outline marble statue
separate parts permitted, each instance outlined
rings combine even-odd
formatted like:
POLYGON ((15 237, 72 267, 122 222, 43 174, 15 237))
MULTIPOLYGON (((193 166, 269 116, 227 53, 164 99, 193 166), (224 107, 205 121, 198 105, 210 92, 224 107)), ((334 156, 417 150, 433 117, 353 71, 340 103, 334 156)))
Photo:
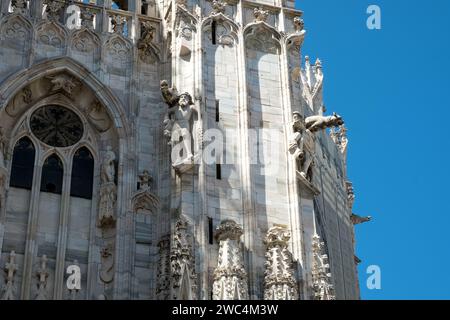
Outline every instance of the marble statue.
POLYGON ((298 165, 298 169, 302 177, 306 179, 310 182, 312 181, 312 167, 314 166, 315 148, 315 139, 314 135, 310 130, 306 128, 304 117, 298 112, 293 112, 293 119, 294 120, 293 127, 293 133, 290 139, 289 145, 289 149, 290 153, 294 156, 297 161, 298 165))
POLYGON ((307 117, 305 120, 305 124, 306 128, 310 130, 311 132, 315 132, 326 128, 332 127, 339 126, 344 124, 344 122, 341 116, 340 116, 335 113, 334 112, 332 116, 322 116, 318 115, 307 117))
POLYGON ((100 178, 101 182, 100 189, 99 221, 99 225, 102 226, 113 224, 115 220, 115 206, 117 195, 117 188, 115 182, 115 166, 114 162, 116 159, 115 153, 112 151, 111 147, 108 147, 102 162, 101 169, 100 178))

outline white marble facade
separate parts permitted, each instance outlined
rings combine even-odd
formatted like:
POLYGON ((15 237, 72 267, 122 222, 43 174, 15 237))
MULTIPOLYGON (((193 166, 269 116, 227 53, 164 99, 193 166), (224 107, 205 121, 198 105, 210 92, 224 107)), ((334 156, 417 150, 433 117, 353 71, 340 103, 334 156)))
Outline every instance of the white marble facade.
POLYGON ((359 293, 354 248, 354 231, 351 217, 354 193, 346 171, 347 142, 346 130, 339 115, 328 116, 322 101, 322 61, 313 62, 301 51, 306 32, 301 11, 294 8, 294 1, 268 0, 140 0, 116 1, 121 11, 109 0, 73 1, 81 9, 77 28, 69 28, 65 1, 30 0, 0 0, 0 299, 322 299, 359 299, 359 293), (76 140, 63 146, 52 144, 33 132, 33 118, 37 110, 50 105, 70 110, 81 123, 82 130, 76 140), (15 146, 24 138, 30 139, 35 152, 31 187, 11 186, 15 146), (77 173, 73 158, 80 148, 88 149, 93 159, 92 198, 73 196, 71 187, 77 173), (61 192, 49 192, 42 189, 46 163, 51 156, 59 158, 63 170, 61 192), (226 137, 226 151, 214 153, 216 161, 211 163, 201 157, 209 145, 211 128, 226 137), (81 273, 80 290, 68 290, 66 269, 70 265, 79 265, 81 273), (176 162, 171 156, 179 140, 190 147, 176 162), (255 162, 254 138, 263 161, 255 162), (327 261, 319 271, 317 259, 326 255, 327 261), (274 134, 254 137, 261 128, 274 134), (274 144, 280 152, 270 153, 274 144), (269 171, 268 162, 277 169, 269 171))

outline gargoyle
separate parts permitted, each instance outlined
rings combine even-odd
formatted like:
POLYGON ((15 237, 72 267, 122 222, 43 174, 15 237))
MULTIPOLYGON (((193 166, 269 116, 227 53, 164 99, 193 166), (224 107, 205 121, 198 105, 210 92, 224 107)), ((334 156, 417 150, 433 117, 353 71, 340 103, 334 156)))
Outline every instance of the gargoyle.
POLYGON ((351 218, 351 220, 354 225, 359 224, 366 222, 368 222, 372 220, 372 216, 362 217, 355 214, 352 214, 350 218, 351 218))
POLYGON ((334 112, 332 116, 321 116, 319 115, 307 117, 305 120, 305 124, 306 128, 310 130, 312 132, 316 132, 323 129, 342 125, 344 124, 344 122, 341 116, 340 116, 335 113, 334 112))

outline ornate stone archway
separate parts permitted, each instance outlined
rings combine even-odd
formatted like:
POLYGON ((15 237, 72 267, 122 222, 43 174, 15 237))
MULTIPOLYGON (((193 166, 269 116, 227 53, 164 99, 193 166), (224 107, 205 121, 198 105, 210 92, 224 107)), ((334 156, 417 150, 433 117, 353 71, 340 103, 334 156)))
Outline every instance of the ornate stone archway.
MULTIPOLYGON (((0 126, 5 125, 8 130, 6 136, 15 140, 15 134, 22 134, 19 121, 24 122, 28 114, 39 105, 51 100, 75 108, 79 108, 78 112, 85 115, 85 123, 96 133, 90 136, 91 140, 99 140, 90 144, 87 138, 81 142, 81 145, 97 146, 94 186, 94 193, 92 211, 100 210, 103 203, 101 197, 96 198, 95 191, 100 192, 105 183, 114 184, 116 194, 114 204, 115 216, 113 225, 94 224, 90 232, 101 239, 89 238, 86 290, 83 298, 94 299, 101 295, 110 298, 119 298, 118 294, 126 294, 127 280, 123 279, 130 271, 132 260, 122 256, 128 251, 129 239, 123 235, 132 233, 132 226, 127 222, 132 214, 130 201, 134 174, 134 166, 130 164, 130 147, 133 141, 130 124, 123 105, 113 92, 85 68, 70 58, 55 58, 35 65, 30 68, 18 72, 4 81, 0 86, 0 112, 3 116, 0 126), (101 172, 106 169, 109 156, 111 166, 116 166, 112 181, 103 181, 101 172), (103 114, 110 121, 110 125, 106 124, 98 117, 103 114), (100 279, 103 284, 99 286, 97 279, 98 275, 97 268, 100 268, 100 279), (112 151, 116 157, 110 156, 112 151), (108 148, 111 144, 114 150, 108 148), (99 138, 91 139, 95 135, 99 138)), ((31 290, 36 264, 42 257, 37 256, 37 248, 32 231, 37 224, 39 197, 39 188, 35 186, 28 214, 26 241, 22 264, 23 276, 16 298, 35 299, 31 290)), ((48 297, 58 299, 64 298, 65 264, 66 264, 64 246, 67 241, 67 229, 68 217, 65 200, 61 200, 60 225, 58 233, 54 286, 53 292, 49 292, 48 297)), ((0 212, 0 248, 2 247, 5 230, 5 222, 6 210, 4 204, 8 202, 7 196, 0 212)), ((7 149, 10 154, 15 143, 11 142, 7 149)), ((73 150, 67 150, 67 158, 73 157, 73 150)), ((42 150, 41 154, 47 154, 52 151, 42 150)), ((92 215, 97 219, 97 212, 92 215)), ((4 175, 9 176, 7 170, 4 175)), ((55 148, 55 153, 60 154, 55 148)))

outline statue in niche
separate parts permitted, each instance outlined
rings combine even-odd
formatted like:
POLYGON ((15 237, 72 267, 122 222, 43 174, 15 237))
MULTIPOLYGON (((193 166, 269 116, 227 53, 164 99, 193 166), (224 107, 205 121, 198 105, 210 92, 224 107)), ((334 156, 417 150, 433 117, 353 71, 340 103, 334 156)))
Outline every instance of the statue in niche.
POLYGON ((99 219, 99 225, 102 227, 114 224, 115 220, 115 207, 117 192, 117 188, 115 182, 115 163, 116 158, 115 154, 110 146, 109 146, 104 157, 101 167, 101 173, 100 177, 101 181, 100 192, 99 219))
POLYGON ((106 132, 111 126, 111 121, 107 113, 107 112, 101 103, 97 100, 95 100, 86 110, 87 115, 90 122, 99 132, 106 132))
POLYGON ((291 137, 289 145, 289 149, 290 153, 294 156, 297 162, 299 172, 302 177, 306 179, 310 182, 312 182, 312 175, 314 163, 315 153, 315 136, 310 130, 306 128, 304 117, 298 112, 293 112, 293 119, 294 120, 293 127, 293 133, 291 137))
POLYGON ((172 162, 174 166, 187 163, 192 163, 194 159, 193 146, 196 142, 199 146, 199 137, 192 133, 199 129, 197 121, 200 120, 200 112, 198 108, 193 102, 192 96, 187 92, 177 95, 176 89, 168 87, 167 81, 163 81, 161 84, 161 90, 164 101, 168 104, 169 108, 164 120, 164 133, 170 140, 170 144, 172 148, 172 162))

